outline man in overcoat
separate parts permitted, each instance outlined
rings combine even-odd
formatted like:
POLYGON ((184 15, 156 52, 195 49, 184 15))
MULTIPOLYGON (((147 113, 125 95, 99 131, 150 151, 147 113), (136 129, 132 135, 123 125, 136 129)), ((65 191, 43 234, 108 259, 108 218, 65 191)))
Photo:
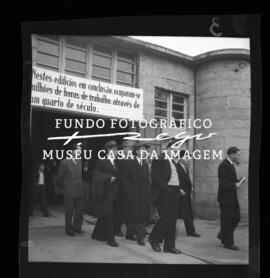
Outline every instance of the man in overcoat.
POLYGON ((225 248, 236 251, 240 249, 234 245, 234 239, 233 234, 240 220, 240 213, 239 204, 237 196, 237 190, 242 184, 238 181, 234 164, 239 164, 240 158, 240 150, 236 147, 230 147, 227 152, 227 156, 220 164, 218 170, 218 174, 219 184, 217 201, 219 202, 220 210, 220 231, 217 237, 220 239, 225 248))
POLYGON ((177 219, 180 195, 180 191, 178 169, 180 167, 177 163, 179 160, 172 158, 172 154, 177 150, 171 147, 174 142, 170 142, 167 147, 167 153, 169 154, 169 158, 164 157, 163 153, 159 159, 153 160, 151 172, 152 181, 151 190, 151 200, 157 208, 159 216, 160 217, 149 236, 148 240, 154 251, 161 252, 160 243, 164 242, 163 251, 175 254, 179 254, 182 252, 176 248, 175 245, 176 223, 177 219))
MULTIPOLYGON (((146 224, 148 223, 149 215, 149 192, 150 188, 149 175, 149 169, 148 165, 143 156, 142 151, 145 151, 149 146, 145 144, 139 142, 134 145, 133 152, 135 157, 129 161, 129 165, 125 169, 122 175, 122 181, 125 181, 125 184, 129 186, 129 189, 127 199, 129 202, 127 205, 127 220, 129 228, 136 235, 136 239, 138 244, 143 246, 145 245, 144 238, 146 235, 146 224)), ((129 235, 128 239, 132 239, 129 235)))
POLYGON ((115 203, 117 200, 117 194, 119 186, 119 169, 116 162, 117 153, 118 147, 115 141, 111 140, 105 144, 106 157, 97 161, 93 172, 92 183, 92 215, 98 218, 93 232, 92 234, 92 238, 101 241, 106 241, 109 246, 116 247, 120 245, 115 241, 114 230, 114 213, 115 203))
POLYGON ((130 219, 131 199, 131 177, 130 179, 132 168, 131 170, 132 165, 133 153, 133 147, 134 143, 130 140, 124 140, 122 143, 122 158, 118 159, 118 163, 120 175, 120 182, 118 194, 118 198, 119 204, 118 209, 118 213, 120 216, 120 223, 124 223, 126 226, 126 233, 125 237, 129 240, 136 241, 135 233, 135 228, 133 224, 129 223, 130 219))
POLYGON ((80 157, 81 152, 81 148, 80 144, 72 144, 72 148, 73 150, 72 155, 72 159, 67 158, 61 161, 59 167, 58 172, 56 178, 56 186, 61 190, 63 190, 64 199, 65 215, 65 226, 66 234, 70 236, 75 236, 75 234, 82 234, 83 211, 84 201, 84 190, 82 176, 82 170, 81 159, 75 159, 80 157))

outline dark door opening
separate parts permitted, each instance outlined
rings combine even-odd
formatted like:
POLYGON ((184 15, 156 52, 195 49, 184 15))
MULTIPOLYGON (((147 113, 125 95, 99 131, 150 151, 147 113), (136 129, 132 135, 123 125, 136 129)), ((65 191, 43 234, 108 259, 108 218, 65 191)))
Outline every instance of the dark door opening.
MULTIPOLYGON (((71 135, 78 130, 80 135, 102 134, 126 132, 130 131, 128 127, 124 129, 116 126, 112 129, 110 125, 110 120, 103 118, 105 122, 105 128, 100 129, 95 126, 90 129, 86 128, 80 129, 82 128, 77 129, 73 126, 67 129, 63 127, 59 128, 56 128, 56 123, 55 119, 78 119, 87 118, 95 121, 101 117, 91 117, 83 115, 76 115, 72 114, 48 111, 37 109, 33 109, 32 112, 31 135, 31 150, 33 165, 37 165, 37 162, 43 158, 43 149, 48 152, 51 150, 62 150, 69 149, 72 142, 78 142, 82 143, 82 150, 92 150, 92 156, 90 160, 82 160, 82 176, 85 183, 90 187, 91 179, 91 175, 97 158, 98 151, 103 149, 106 142, 110 140, 115 140, 119 146, 124 136, 116 136, 92 138, 80 140, 75 140, 63 147, 64 140, 47 140, 48 137, 65 136, 71 135)), ((52 171, 55 176, 60 161, 54 160, 54 161, 47 159, 45 161, 46 169, 50 175, 52 171)), ((54 205, 55 196, 54 191, 55 190, 51 184, 48 184, 47 191, 47 199, 48 205, 54 205)), ((59 204, 63 204, 61 200, 59 204)))

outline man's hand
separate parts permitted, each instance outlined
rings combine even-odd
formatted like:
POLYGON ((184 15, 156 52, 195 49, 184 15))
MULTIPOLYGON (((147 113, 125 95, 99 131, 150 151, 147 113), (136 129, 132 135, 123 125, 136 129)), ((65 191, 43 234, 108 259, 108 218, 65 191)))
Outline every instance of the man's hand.
POLYGON ((185 196, 186 194, 184 190, 180 189, 180 192, 182 196, 185 196))
POLYGON ((241 185, 241 183, 239 182, 238 183, 237 181, 236 186, 238 189, 241 185))
POLYGON ((111 183, 115 181, 115 177, 111 177, 111 183))

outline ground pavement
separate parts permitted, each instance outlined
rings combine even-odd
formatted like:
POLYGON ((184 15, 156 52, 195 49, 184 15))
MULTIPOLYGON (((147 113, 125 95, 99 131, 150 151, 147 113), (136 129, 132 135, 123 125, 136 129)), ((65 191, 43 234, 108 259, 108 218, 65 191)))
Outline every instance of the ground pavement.
MULTIPOLYGON (((197 232, 201 234, 201 238, 186 237, 183 220, 178 220, 177 224, 176 239, 176 247, 184 253, 178 255, 167 253, 158 253, 154 252, 146 239, 146 246, 140 246, 135 242, 127 240, 123 237, 115 237, 119 244, 119 248, 110 247, 103 242, 99 242, 90 238, 94 227, 93 222, 95 219, 85 214, 83 225, 83 229, 86 233, 82 236, 71 237, 64 234, 64 216, 63 209, 57 208, 50 208, 52 216, 47 218, 43 217, 39 211, 35 211, 35 216, 29 218, 29 261, 42 262, 73 262, 110 263, 169 264, 248 264, 248 225, 244 223, 240 224, 235 232, 235 242, 241 251, 232 251, 224 248, 220 241, 216 237, 219 230, 219 221, 194 220, 197 232)), ((150 232, 153 226, 147 228, 150 232)))

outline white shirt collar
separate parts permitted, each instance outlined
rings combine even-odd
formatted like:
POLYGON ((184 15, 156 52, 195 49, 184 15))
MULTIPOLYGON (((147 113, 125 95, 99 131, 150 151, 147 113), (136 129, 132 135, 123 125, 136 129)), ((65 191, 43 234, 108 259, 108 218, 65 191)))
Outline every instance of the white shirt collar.
POLYGON ((112 156, 108 156, 106 157, 110 160, 113 165, 114 165, 115 158, 111 157, 112 156))
POLYGON ((72 158, 72 162, 73 160, 74 164, 77 164, 76 160, 73 156, 72 158))
POLYGON ((228 157, 227 156, 227 160, 233 165, 233 164, 232 160, 228 157))

